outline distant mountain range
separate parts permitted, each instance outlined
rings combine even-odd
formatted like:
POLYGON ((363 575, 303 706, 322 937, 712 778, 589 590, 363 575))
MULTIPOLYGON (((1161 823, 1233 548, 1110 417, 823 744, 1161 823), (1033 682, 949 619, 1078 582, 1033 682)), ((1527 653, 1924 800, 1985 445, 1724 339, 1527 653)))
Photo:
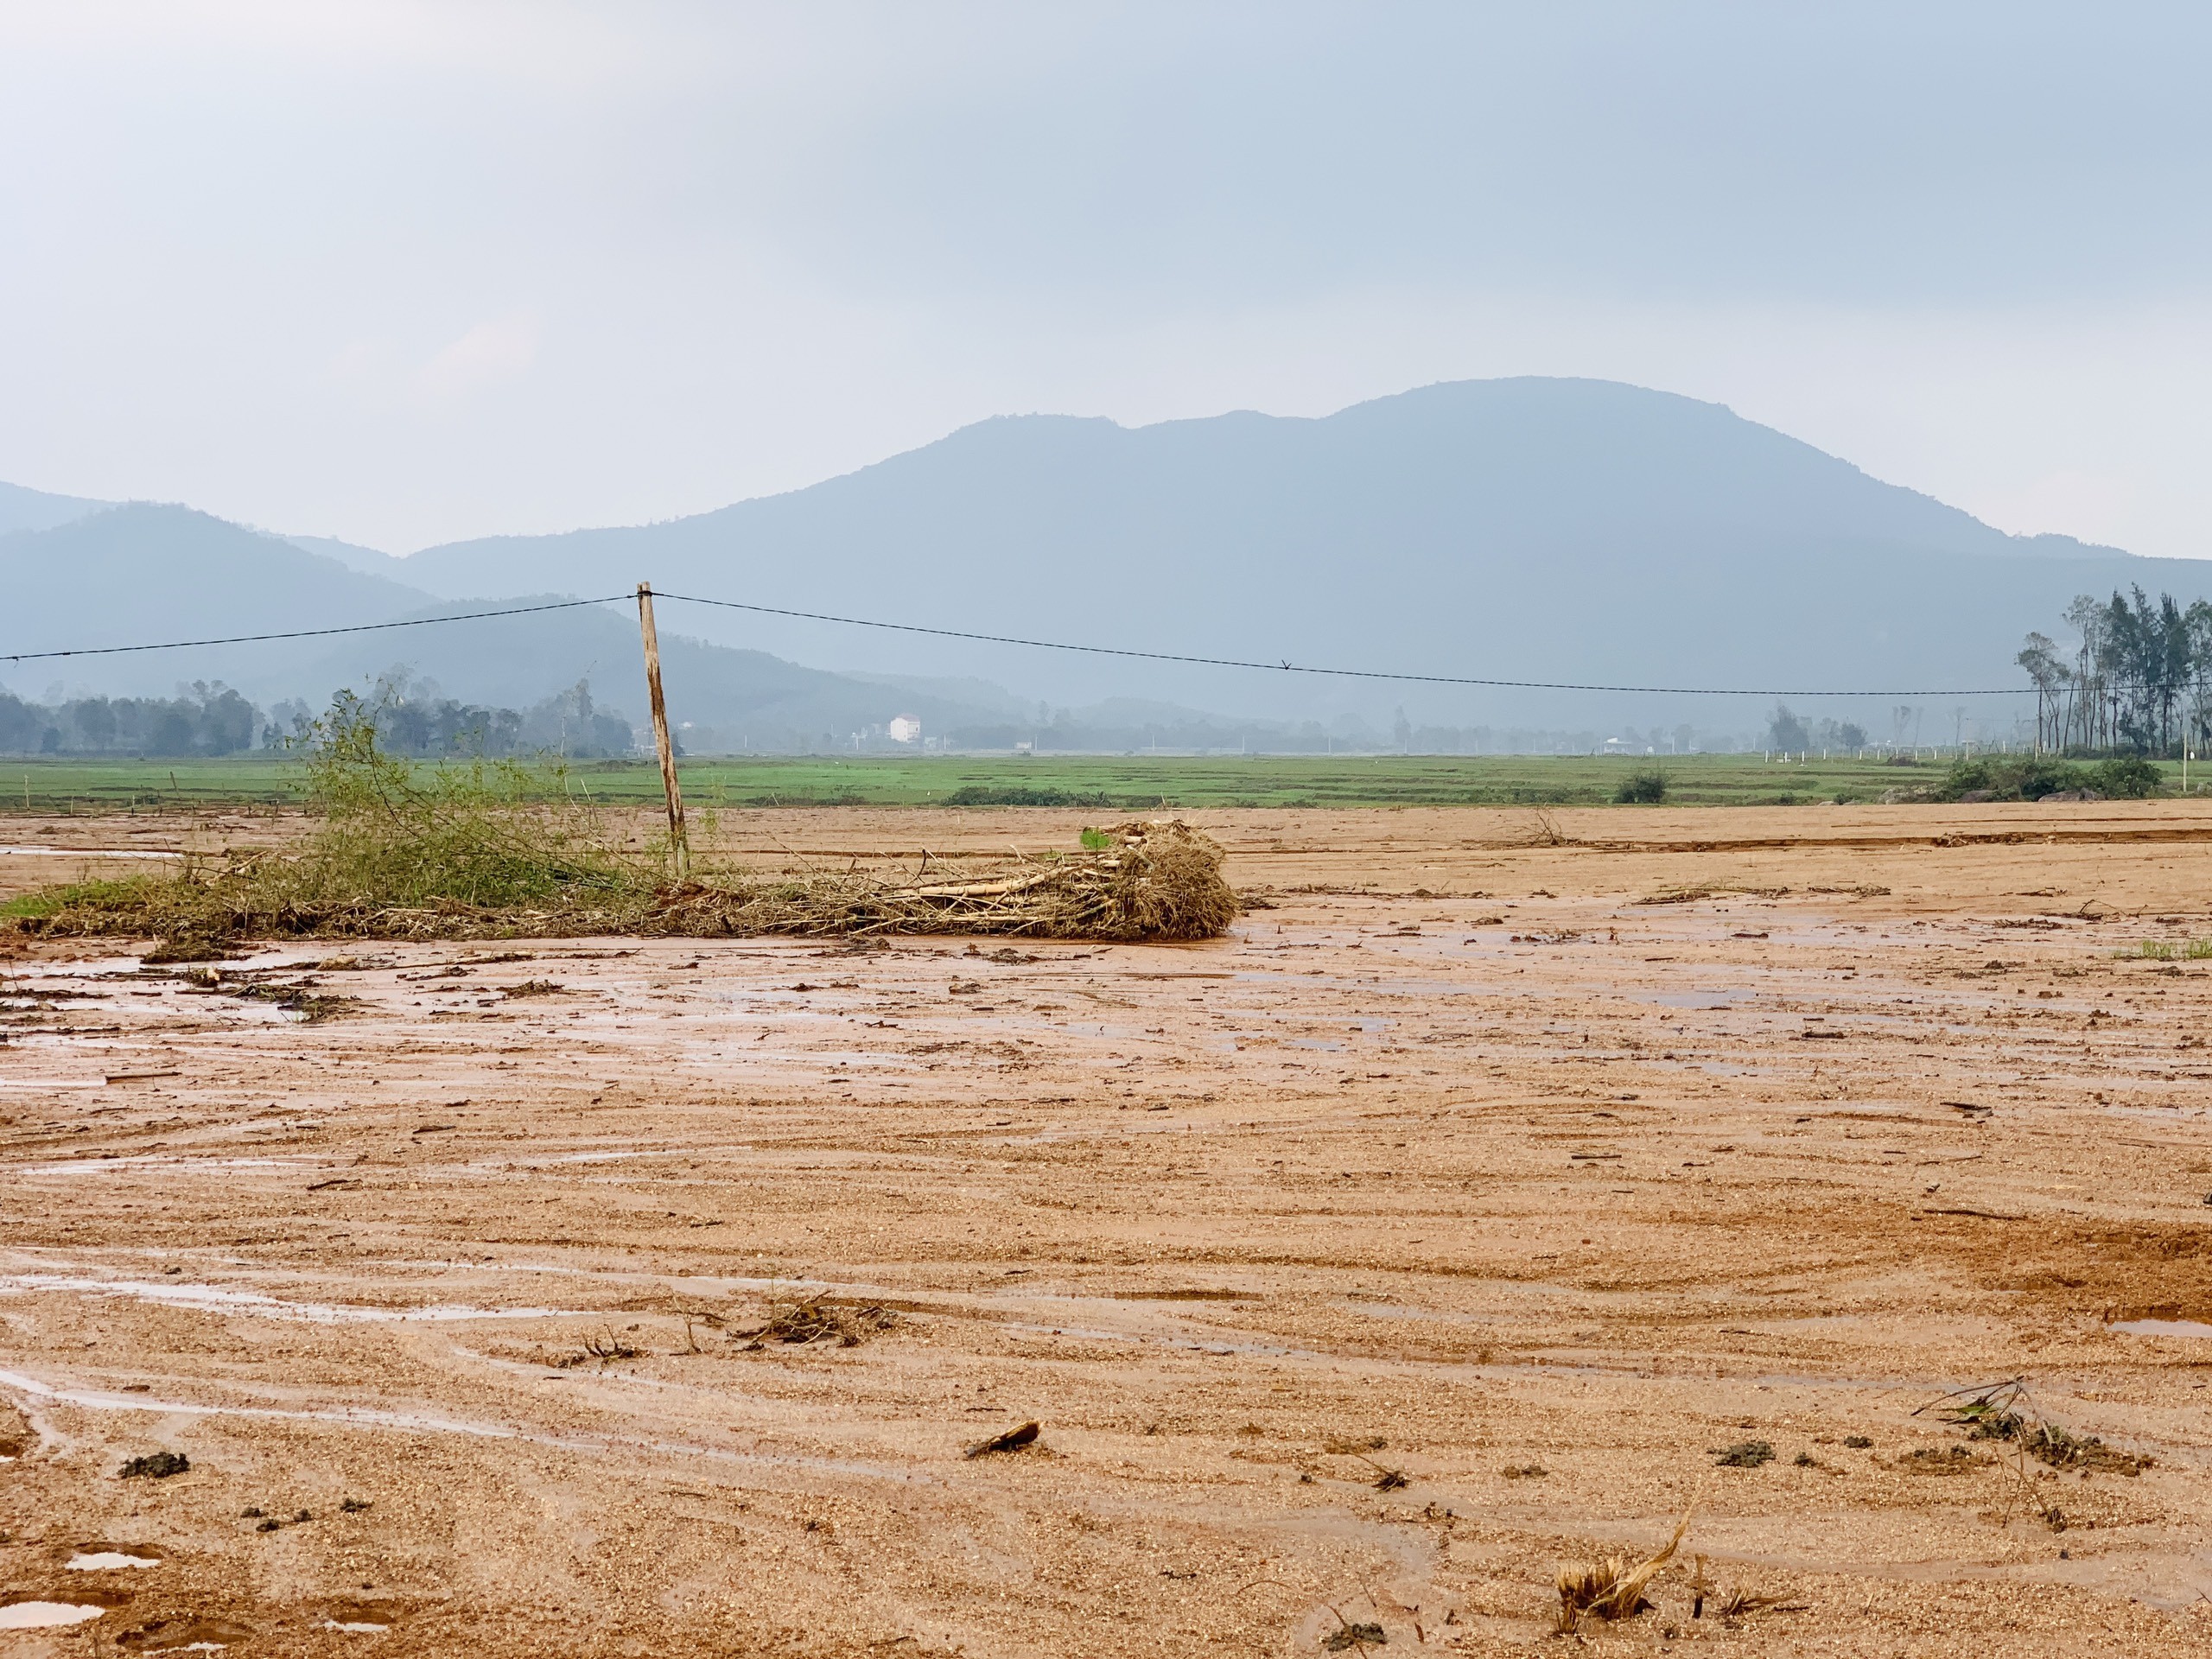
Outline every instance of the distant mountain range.
MULTIPOLYGON (((620 594, 647 579, 661 592, 970 632, 1169 653, 1476 678, 1662 686, 1914 689, 2022 683, 2012 658, 2029 627, 2053 631, 2072 595, 2136 583, 2187 599, 2212 594, 2212 563, 2147 559, 2056 536, 2015 537, 1713 404, 1607 382, 1530 378, 1438 385, 1308 421, 1243 413, 1128 429, 1105 420, 1039 416, 995 419, 823 484, 659 524, 453 543, 400 559, 327 539, 264 537, 175 509, 135 507, 86 517, 93 503, 0 490, 0 585, 10 600, 0 647, 170 632, 182 618, 359 618, 530 594, 620 594)), ((1035 725, 1036 709, 1142 698, 1148 724, 1224 709, 1216 730, 1287 730, 1306 721, 1441 725, 1602 729, 1626 721, 1756 726, 1774 699, 1520 691, 1346 680, 1057 653, 669 602, 662 627, 702 641, 671 676, 696 675, 703 721, 734 740, 752 723, 835 734, 915 711, 927 728, 1035 725)), ((627 618, 582 612, 378 637, 314 653, 238 649, 219 659, 242 689, 405 660, 469 697, 496 683, 533 699, 585 668, 613 680, 635 673, 627 618)), ((1885 728, 1894 697, 1804 705, 1885 728)))
MULTIPOLYGON (((483 608, 480 603, 448 601, 271 536, 180 507, 143 504, 92 507, 58 526, 0 535, 0 682, 27 696, 91 690, 113 694, 161 695, 196 681, 224 682, 263 705, 300 697, 318 707, 339 686, 366 690, 396 668, 462 701, 521 709, 580 680, 591 680, 601 703, 643 715, 637 615, 630 604, 367 632, 107 656, 100 647, 455 615, 483 608), (11 666, 6 651, 52 649, 86 653, 11 666)), ((692 747, 836 748, 905 713, 919 717, 927 734, 1006 720, 1007 697, 828 673, 748 650, 711 645, 664 627, 664 675, 692 747)), ((562 594, 502 596, 517 606, 550 601, 562 594)))

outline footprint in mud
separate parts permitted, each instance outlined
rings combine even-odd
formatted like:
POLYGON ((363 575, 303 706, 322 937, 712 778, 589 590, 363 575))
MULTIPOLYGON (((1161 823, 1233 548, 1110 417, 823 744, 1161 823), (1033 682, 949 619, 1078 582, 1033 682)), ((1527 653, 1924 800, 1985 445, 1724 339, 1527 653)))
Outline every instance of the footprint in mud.
POLYGON ((188 1620, 157 1619, 120 1635, 115 1645, 124 1651, 152 1655, 219 1651, 250 1639, 254 1633, 249 1627, 229 1620, 213 1618, 195 1618, 188 1620))
POLYGON ((16 1594, 0 1603, 0 1631, 62 1628, 87 1623, 129 1603, 128 1592, 92 1589, 69 1592, 66 1598, 33 1593, 16 1594))
POLYGON ((70 1626, 101 1617, 107 1610, 95 1605, 30 1599, 0 1605, 0 1631, 35 1630, 70 1626))
POLYGON ((332 1603, 326 1608, 320 1625, 323 1630, 350 1634, 378 1635, 388 1632, 397 1622, 397 1610, 388 1604, 378 1602, 332 1603))
POLYGON ((146 1547, 99 1541, 79 1545, 63 1564, 67 1570, 85 1572, 149 1569, 162 1564, 159 1554, 146 1547))

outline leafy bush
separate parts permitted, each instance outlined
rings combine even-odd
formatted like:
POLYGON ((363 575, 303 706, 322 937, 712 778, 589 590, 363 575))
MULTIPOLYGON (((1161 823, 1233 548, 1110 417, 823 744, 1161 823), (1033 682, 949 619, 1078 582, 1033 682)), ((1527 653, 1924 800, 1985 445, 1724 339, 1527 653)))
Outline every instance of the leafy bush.
POLYGON ((1970 793, 1986 798, 1996 791, 1997 787, 1991 766, 1986 760, 1961 760, 1952 766, 1941 789, 1942 798, 1955 801, 1970 793))
POLYGON ((2164 786, 2164 778, 2156 764, 2136 756, 2117 757, 2087 766, 2045 756, 1983 757, 1954 762, 1936 797, 1954 802, 1971 797, 1976 800, 2034 801, 2055 793, 2088 791, 2108 798, 2140 798, 2157 794, 2164 786))
POLYGON ((2160 792, 2164 785, 2163 775, 2154 763, 2138 756, 2122 756, 2106 760, 2091 768, 2092 786, 2108 798, 2145 798, 2160 792))
POLYGON ((1614 791, 1612 798, 1616 804, 1657 804, 1664 801, 1668 791, 1668 781, 1664 772, 1654 769, 1635 772, 1622 782, 1614 791))

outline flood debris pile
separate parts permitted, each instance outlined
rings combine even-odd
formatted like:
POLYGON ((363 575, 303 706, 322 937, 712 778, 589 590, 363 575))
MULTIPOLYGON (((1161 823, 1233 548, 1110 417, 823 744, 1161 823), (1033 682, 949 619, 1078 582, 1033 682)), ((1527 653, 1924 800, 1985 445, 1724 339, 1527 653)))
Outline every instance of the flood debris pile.
POLYGON ((926 861, 910 876, 827 871, 766 881, 695 881, 672 886, 655 895, 646 931, 687 935, 862 936, 874 934, 1008 935, 1035 938, 1103 940, 1191 940, 1220 936, 1241 912, 1240 901, 1221 876, 1222 849, 1210 838, 1179 821, 1138 821, 1086 832, 1084 851, 1065 855, 1008 859, 994 868, 931 877, 926 861))
POLYGON ((728 1333, 733 1341, 741 1341, 748 1351, 760 1351, 770 1342, 801 1345, 823 1343, 842 1347, 858 1346, 871 1336, 893 1329, 899 1322, 898 1313, 880 1305, 849 1306, 821 1296, 797 1302, 775 1305, 762 1325, 728 1333))
POLYGON ((556 766, 485 760, 424 772, 380 750, 371 711, 342 698, 316 727, 305 761, 314 831, 296 851, 259 851, 184 861, 173 871, 42 889, 0 908, 0 926, 34 936, 153 938, 163 960, 210 960, 237 940, 315 938, 415 939, 644 934, 670 936, 980 934, 1112 941, 1198 939, 1223 934, 1242 909, 1222 875, 1220 846, 1181 822, 1133 822, 1084 832, 1081 851, 948 865, 924 855, 912 873, 813 870, 771 877, 695 863, 683 875, 666 843, 633 849, 610 838, 600 813, 556 766))

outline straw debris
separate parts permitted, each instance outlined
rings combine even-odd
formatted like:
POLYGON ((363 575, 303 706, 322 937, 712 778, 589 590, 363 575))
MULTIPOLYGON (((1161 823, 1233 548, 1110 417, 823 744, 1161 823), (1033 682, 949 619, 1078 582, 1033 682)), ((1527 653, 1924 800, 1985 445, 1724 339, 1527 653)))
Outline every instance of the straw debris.
POLYGON ((800 879, 674 885, 656 894, 644 931, 694 936, 728 934, 864 937, 882 934, 1007 935, 1033 938, 1113 940, 1188 940, 1219 937, 1242 912, 1238 899, 1221 876, 1222 849, 1180 820, 1135 821, 1084 833, 1093 850, 1039 858, 1012 856, 998 867, 960 876, 893 880, 859 871, 812 873, 800 879))
POLYGON ((1674 1558, 1690 1522, 1692 1512, 1688 1510, 1662 1548, 1632 1567, 1625 1557, 1611 1556, 1586 1567, 1561 1568, 1556 1582, 1560 1602, 1555 1627, 1559 1634, 1574 1634, 1584 1617, 1594 1617, 1610 1622, 1627 1619, 1653 1606, 1644 1593, 1656 1574, 1674 1558))
POLYGON ((742 1341, 749 1351, 763 1350, 770 1341, 798 1346, 827 1342, 843 1347, 857 1346, 872 1335, 893 1328, 899 1321, 895 1312, 874 1304, 853 1309, 818 1297, 773 1307, 765 1323, 751 1330, 729 1332, 731 1339, 742 1341))

